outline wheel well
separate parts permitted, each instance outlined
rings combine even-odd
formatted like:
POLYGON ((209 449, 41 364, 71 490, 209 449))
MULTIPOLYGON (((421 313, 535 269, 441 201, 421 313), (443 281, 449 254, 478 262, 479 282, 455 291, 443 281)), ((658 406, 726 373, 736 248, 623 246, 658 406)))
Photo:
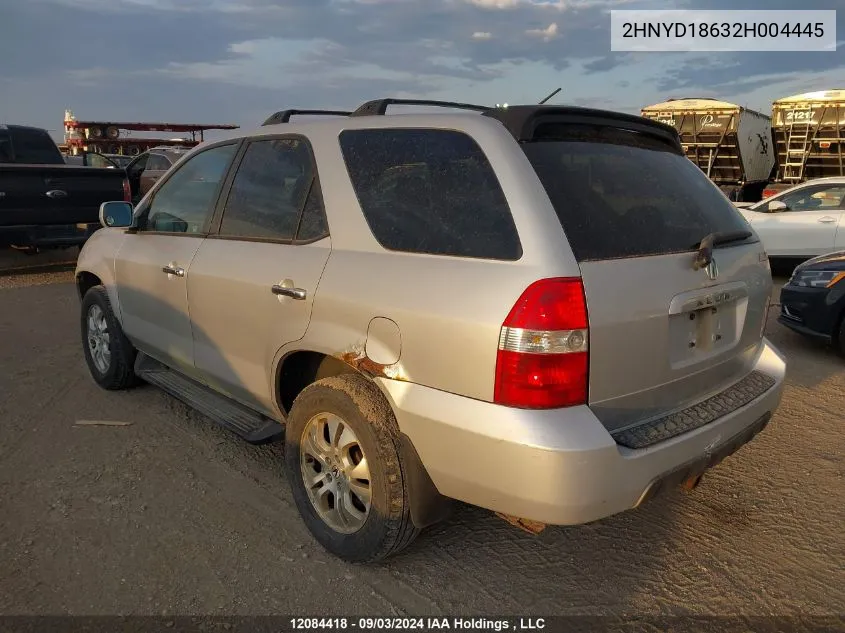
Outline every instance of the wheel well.
POLYGON ((97 276, 92 273, 83 271, 78 274, 76 281, 78 293, 80 298, 84 297, 89 289, 98 285, 102 285, 102 281, 97 276))
POLYGON ((276 374, 277 396, 278 402, 284 414, 289 413, 294 401, 301 391, 314 382, 321 379, 346 373, 360 373, 340 359, 317 352, 309 351, 299 351, 291 354, 282 360, 276 374))

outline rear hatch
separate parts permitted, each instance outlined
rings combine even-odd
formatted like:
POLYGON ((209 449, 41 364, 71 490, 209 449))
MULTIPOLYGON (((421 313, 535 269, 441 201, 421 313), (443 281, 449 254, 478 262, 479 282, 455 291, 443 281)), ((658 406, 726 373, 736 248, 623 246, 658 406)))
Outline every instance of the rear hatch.
POLYGON ((0 190, 4 194, 0 199, 0 226, 27 225, 51 225, 85 223, 97 223, 99 207, 102 202, 124 200, 123 181, 125 176, 122 170, 66 165, 34 165, 0 164, 0 190))
POLYGON ((521 144, 552 201, 581 269, 589 319, 589 405, 610 431, 685 408, 719 392, 749 373, 760 345, 773 282, 762 246, 743 218, 712 182, 666 136, 583 124, 551 123, 538 125, 531 141, 521 144), (694 269, 701 239, 714 232, 733 233, 735 239, 712 248, 714 267, 694 269))

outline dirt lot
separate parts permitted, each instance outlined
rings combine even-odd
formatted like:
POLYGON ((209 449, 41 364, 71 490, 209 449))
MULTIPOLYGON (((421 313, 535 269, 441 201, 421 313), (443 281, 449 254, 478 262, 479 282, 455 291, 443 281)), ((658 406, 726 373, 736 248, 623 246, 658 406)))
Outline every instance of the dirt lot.
MULTIPOLYGON (((120 394, 101 391, 89 377, 81 354, 77 301, 69 272, 34 271, 0 278, 0 614, 280 614, 313 615, 474 614, 840 614, 845 613, 844 362, 832 352, 790 333, 771 319, 767 333, 789 359, 788 385, 782 407, 767 431, 712 471, 692 495, 677 490, 638 509, 589 526, 549 529, 537 537, 521 532, 482 510, 461 508, 452 520, 425 533, 407 553, 377 567, 348 566, 324 553, 311 539, 297 515, 281 469, 280 446, 251 447, 151 386, 120 394), (132 423, 122 427, 75 427, 78 420, 106 420, 132 423)), ((38 264, 43 258, 2 257, 0 264, 38 264)))

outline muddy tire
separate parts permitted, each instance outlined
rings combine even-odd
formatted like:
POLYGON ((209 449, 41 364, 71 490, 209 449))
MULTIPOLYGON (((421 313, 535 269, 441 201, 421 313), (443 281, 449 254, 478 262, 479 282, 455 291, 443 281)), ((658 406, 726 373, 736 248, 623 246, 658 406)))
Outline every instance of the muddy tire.
POLYGON ((87 291, 82 300, 81 309, 81 333, 85 359, 92 377, 98 385, 107 390, 122 390, 136 385, 139 381, 134 372, 134 364, 137 352, 125 336, 119 323, 112 310, 107 292, 103 286, 94 286, 87 291))
POLYGON ((319 380, 304 389, 295 400, 286 423, 285 464, 295 503, 309 531, 326 550, 348 562, 374 562, 399 552, 411 543, 419 533, 411 519, 406 476, 399 450, 399 431, 393 412, 376 386, 358 374, 345 374, 319 380))

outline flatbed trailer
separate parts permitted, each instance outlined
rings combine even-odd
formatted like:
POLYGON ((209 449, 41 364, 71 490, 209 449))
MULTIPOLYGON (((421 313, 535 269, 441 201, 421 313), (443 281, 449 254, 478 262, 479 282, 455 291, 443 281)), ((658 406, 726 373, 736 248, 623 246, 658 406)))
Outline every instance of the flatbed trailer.
POLYGON ((208 124, 153 122, 125 122, 110 120, 78 120, 69 109, 64 117, 65 143, 68 155, 77 155, 92 152, 107 154, 137 155, 146 151, 153 147, 164 145, 191 148, 204 141, 204 132, 211 130, 232 130, 240 127, 234 124, 208 124), (132 132, 161 132, 189 134, 181 138, 163 137, 156 138, 137 136, 133 136, 132 132))

